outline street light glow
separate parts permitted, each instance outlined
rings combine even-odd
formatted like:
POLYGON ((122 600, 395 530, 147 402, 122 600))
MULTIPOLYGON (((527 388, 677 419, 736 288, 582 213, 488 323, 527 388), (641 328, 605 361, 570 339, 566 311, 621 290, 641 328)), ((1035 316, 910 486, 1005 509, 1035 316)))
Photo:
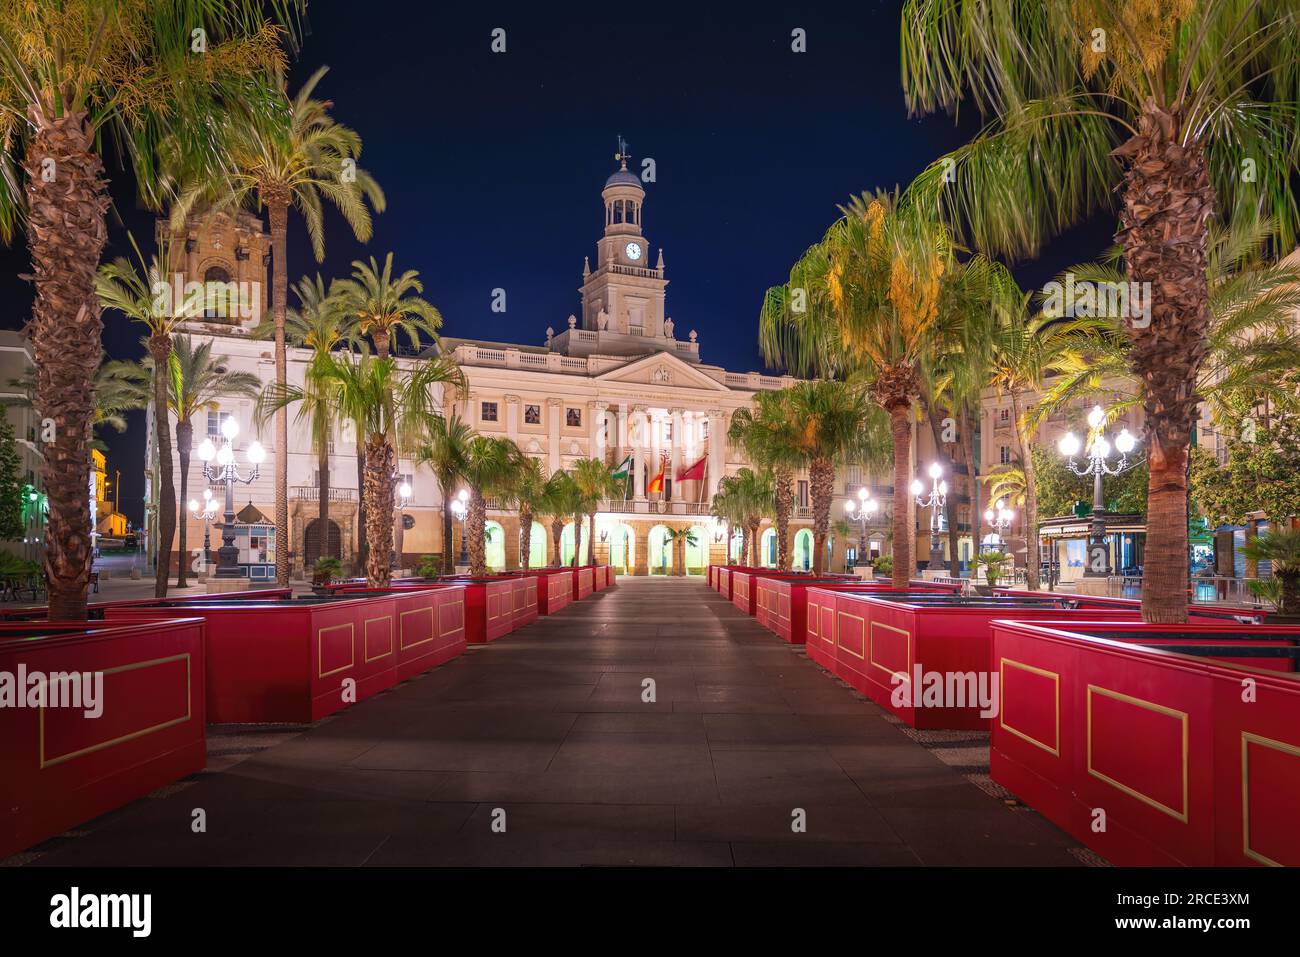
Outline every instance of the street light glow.
POLYGON ((1125 427, 1116 438, 1115 445, 1119 452, 1126 455, 1136 447, 1136 439, 1125 427))
POLYGON ((225 419, 221 424, 221 432, 226 439, 233 441, 239 433, 239 425, 233 416, 225 419))
POLYGON ((216 447, 210 438, 205 438, 199 447, 197 453, 202 461, 207 462, 212 460, 216 453, 216 447))
POLYGON ((920 495, 922 492, 924 487, 919 479, 914 479, 910 486, 911 493, 915 496, 920 495))
POLYGON ((1060 440, 1058 444, 1062 454, 1068 457, 1072 457, 1078 454, 1081 448, 1081 443, 1078 437, 1072 432, 1067 432, 1060 440))
POLYGON ((258 441, 254 440, 247 449, 246 456, 250 463, 256 465, 261 463, 265 458, 265 451, 262 445, 258 441))
POLYGON ((939 463, 936 462, 931 465, 929 469, 929 474, 932 479, 938 479, 942 473, 942 468, 939 463))
POLYGON ((1087 420, 1091 428, 1096 429, 1100 427, 1105 419, 1105 413, 1100 405, 1095 405, 1088 415, 1087 420))

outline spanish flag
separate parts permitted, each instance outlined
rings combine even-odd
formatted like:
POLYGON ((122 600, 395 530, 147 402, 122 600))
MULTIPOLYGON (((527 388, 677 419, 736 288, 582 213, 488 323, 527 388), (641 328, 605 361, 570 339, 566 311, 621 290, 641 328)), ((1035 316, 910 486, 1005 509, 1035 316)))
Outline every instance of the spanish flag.
POLYGON ((646 490, 648 494, 658 493, 662 493, 664 489, 664 483, 666 468, 661 468, 661 470, 649 483, 646 490))

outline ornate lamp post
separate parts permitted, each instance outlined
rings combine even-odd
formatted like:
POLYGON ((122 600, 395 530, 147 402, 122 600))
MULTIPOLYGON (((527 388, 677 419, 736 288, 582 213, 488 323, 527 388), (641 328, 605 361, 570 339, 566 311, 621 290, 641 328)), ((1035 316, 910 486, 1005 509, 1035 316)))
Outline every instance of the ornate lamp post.
POLYGON ((928 471, 931 478, 931 489, 928 495, 923 495, 924 487, 920 479, 913 479, 910 490, 918 506, 930 509, 930 555, 927 570, 946 570, 947 566, 943 556, 942 544, 939 538, 941 527, 941 509, 946 505, 947 480, 941 480, 942 468, 937 462, 930 466, 928 471))
MULTIPOLYGON (((243 474, 234 457, 234 441, 240 431, 237 421, 232 417, 224 420, 221 425, 222 441, 219 447, 206 437, 197 452, 203 463, 203 476, 211 483, 225 484, 225 496, 222 532, 222 547, 218 549, 217 578, 243 578, 238 562, 238 549, 235 544, 233 487, 236 483, 250 484, 259 477, 259 466, 265 457, 265 452, 259 441, 252 441, 244 453, 252 471, 247 475, 243 474)), ((276 542, 276 548, 284 548, 286 543, 276 542)))
POLYGON ((1136 440, 1125 427, 1115 439, 1114 448, 1119 454, 1119 460, 1112 465, 1108 460, 1113 448, 1102 429, 1105 418, 1105 411, 1098 404, 1088 415, 1090 430, 1086 465, 1080 466, 1074 460, 1082 448, 1081 440, 1070 431, 1058 443, 1061 454, 1067 458, 1069 469, 1076 475, 1094 477, 1093 510, 1085 577, 1104 578, 1112 574, 1110 551, 1105 541, 1105 508, 1102 485, 1105 476, 1117 476, 1137 464, 1139 460, 1129 461, 1128 455, 1136 447, 1136 440))
POLYGON ((1010 528, 1014 521, 1015 515, 1015 510, 1006 506, 1005 499, 998 499, 993 506, 985 511, 984 516, 986 522, 999 537, 1005 541, 1005 534, 1010 528))
POLYGON ((463 566, 469 563, 467 548, 466 523, 468 508, 468 491, 462 488, 455 499, 450 505, 454 516, 461 522, 461 545, 459 558, 457 564, 463 566))
POLYGON ((210 562, 210 523, 216 514, 218 506, 210 489, 204 489, 202 507, 197 500, 191 499, 188 503, 189 511, 194 518, 202 521, 204 525, 203 562, 205 575, 210 562))
POLYGON ((871 498, 869 490, 864 486, 858 489, 856 502, 851 498, 846 500, 844 504, 845 513, 852 519, 855 515, 859 525, 858 550, 857 565, 867 564, 869 560, 867 545, 867 528, 879 508, 879 502, 871 498))

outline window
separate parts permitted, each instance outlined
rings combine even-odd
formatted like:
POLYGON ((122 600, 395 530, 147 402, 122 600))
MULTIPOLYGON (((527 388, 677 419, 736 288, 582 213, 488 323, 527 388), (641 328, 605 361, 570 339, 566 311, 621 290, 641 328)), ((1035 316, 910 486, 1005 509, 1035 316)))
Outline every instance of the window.
POLYGON ((1009 424, 1010 420, 1010 410, 1007 408, 1003 408, 999 410, 999 424, 1004 425, 1009 424))
POLYGON ((701 435, 702 439, 707 440, 709 437, 709 420, 705 419, 701 421, 701 435))
POLYGON ((809 502, 809 485, 807 480, 799 480, 797 484, 797 504, 802 507, 808 506, 809 502))
POLYGON ((999 447, 999 458, 1000 464, 1005 465, 1010 464, 1011 460, 1010 450, 1008 446, 1003 445, 999 447))
POLYGON ((673 441, 673 423, 667 420, 664 424, 664 438, 665 442, 670 443, 673 441))
POLYGON ((571 427, 580 428, 582 424, 582 417, 580 408, 566 408, 566 426, 571 427))
POLYGON ((207 414, 207 435, 212 438, 216 439, 222 437, 221 426, 224 421, 231 416, 231 412, 209 411, 207 414))
POLYGON ((481 402, 481 420, 485 422, 494 422, 498 421, 498 406, 496 402, 481 402))
POLYGON ((524 423, 530 425, 541 425, 540 405, 534 404, 526 404, 524 407, 524 423))

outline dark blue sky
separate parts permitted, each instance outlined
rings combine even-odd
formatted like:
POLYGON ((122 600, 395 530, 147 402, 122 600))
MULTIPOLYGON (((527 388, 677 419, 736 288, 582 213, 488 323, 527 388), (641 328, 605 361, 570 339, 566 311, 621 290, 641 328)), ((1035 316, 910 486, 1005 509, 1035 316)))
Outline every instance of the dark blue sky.
MULTIPOLYGON (((898 61, 899 2, 878 2, 678 7, 660 3, 428 5, 399 0, 312 0, 301 55, 292 68, 292 88, 322 63, 331 66, 316 95, 334 100, 334 117, 358 130, 364 143, 361 162, 383 185, 389 202, 368 245, 357 243, 337 215, 328 219, 326 263, 314 263, 300 220, 290 221, 290 279, 319 268, 327 278, 347 274, 351 259, 394 251, 397 267, 419 269, 428 297, 443 312, 445 334, 541 344, 548 324, 560 331, 577 307, 582 257, 592 255, 603 224, 599 190, 614 167, 615 135, 625 135, 636 163, 654 157, 658 182, 649 184, 643 225, 654 256, 663 245, 669 280, 668 311, 680 336, 698 330, 703 360, 741 372, 762 368, 753 333, 762 291, 786 278, 790 263, 822 234, 851 193, 908 182, 934 158, 972 134, 974 113, 959 128, 945 115, 909 120, 900 89, 898 61), (488 308, 494 287, 506 289, 509 309, 502 315, 488 308), (807 53, 791 52, 791 30, 806 30, 807 53), (491 53, 491 32, 506 30, 507 53, 491 53)), ((1058 268, 1096 255, 1108 242, 1114 224, 1100 218, 1059 241, 1039 260, 1015 268, 1023 284, 1040 284, 1058 268)), ((123 470, 123 509, 138 520, 143 418, 136 415, 127 436, 110 436, 112 466, 123 470)), ((29 309, 30 291, 13 276, 27 265, 21 245, 6 255, 7 324, 19 325, 29 309)), ((120 214, 143 243, 152 235, 149 217, 134 206, 128 172, 110 166, 120 214)), ((109 315, 105 342, 112 355, 137 355, 140 329, 109 315)), ((114 225, 110 255, 120 254, 125 230, 114 225)))

